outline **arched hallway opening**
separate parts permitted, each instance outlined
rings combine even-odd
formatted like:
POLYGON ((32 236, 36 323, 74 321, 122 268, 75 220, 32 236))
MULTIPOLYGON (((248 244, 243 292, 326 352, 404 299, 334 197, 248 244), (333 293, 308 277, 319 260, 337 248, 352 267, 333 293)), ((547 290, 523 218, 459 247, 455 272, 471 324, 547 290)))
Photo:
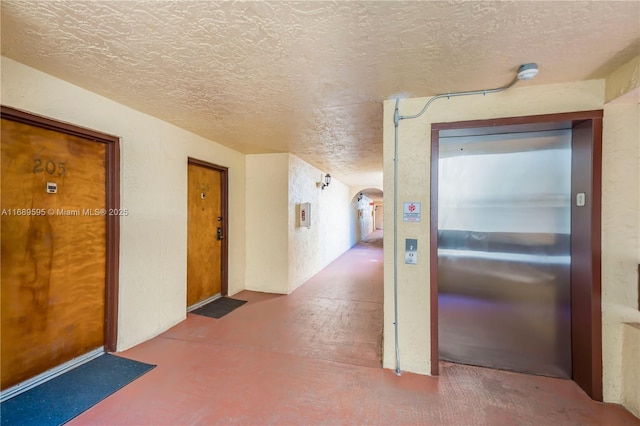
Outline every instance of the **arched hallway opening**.
POLYGON ((357 192, 352 198, 351 202, 353 214, 352 219, 352 228, 355 233, 355 241, 358 242, 368 238, 369 235, 375 231, 384 229, 384 207, 383 194, 382 190, 375 188, 366 188, 357 192))
POLYGON ((290 294, 280 295, 243 291, 232 297, 249 302, 220 319, 189 314, 186 320, 160 335, 118 355, 158 366, 154 369, 74 419, 68 424, 277 424, 298 425, 321 424, 418 424, 422 425, 569 424, 611 425, 640 423, 621 407, 594 402, 570 381, 441 362, 441 376, 433 377, 404 373, 399 377, 391 370, 381 368, 381 345, 383 318, 383 280, 382 231, 378 229, 290 294))

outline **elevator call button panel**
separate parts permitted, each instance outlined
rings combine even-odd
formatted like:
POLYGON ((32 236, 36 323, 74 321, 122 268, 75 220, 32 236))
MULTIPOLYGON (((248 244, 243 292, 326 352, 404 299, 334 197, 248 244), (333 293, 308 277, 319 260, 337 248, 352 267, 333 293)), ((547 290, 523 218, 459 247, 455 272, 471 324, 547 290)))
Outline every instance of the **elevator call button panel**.
POLYGON ((405 239, 405 264, 417 264, 417 239, 405 239))

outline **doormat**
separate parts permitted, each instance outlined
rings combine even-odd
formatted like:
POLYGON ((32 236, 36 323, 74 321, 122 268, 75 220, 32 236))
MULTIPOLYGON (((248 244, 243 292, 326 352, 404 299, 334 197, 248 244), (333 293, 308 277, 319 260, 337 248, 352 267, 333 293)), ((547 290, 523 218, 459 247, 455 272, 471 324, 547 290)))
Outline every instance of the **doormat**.
POLYGON ((246 303, 246 301, 234 299, 226 297, 221 297, 191 312, 193 314, 215 318, 219 319, 239 307, 246 303))
POLYGON ((71 370, 40 385, 16 396, 0 404, 1 425, 61 425, 69 421, 107 397, 155 367, 155 366, 120 357, 107 354, 103 354, 97 358, 71 370))

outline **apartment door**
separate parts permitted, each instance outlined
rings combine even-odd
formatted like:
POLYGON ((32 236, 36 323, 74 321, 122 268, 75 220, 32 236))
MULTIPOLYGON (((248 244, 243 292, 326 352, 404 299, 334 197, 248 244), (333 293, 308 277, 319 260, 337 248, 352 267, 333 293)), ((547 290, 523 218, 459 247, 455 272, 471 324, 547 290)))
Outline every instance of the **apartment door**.
POLYGON ((227 221, 226 212, 226 169, 207 163, 189 158, 188 169, 188 227, 187 250, 187 308, 191 307, 218 295, 223 295, 227 294, 226 277, 226 256, 227 238, 226 225, 227 221))
POLYGON ((106 160, 109 149, 105 143, 5 118, 6 114, 3 107, 1 150, 2 162, 1 187, 1 336, 1 388, 6 389, 88 352, 102 347, 105 343, 105 291, 107 244, 106 160))

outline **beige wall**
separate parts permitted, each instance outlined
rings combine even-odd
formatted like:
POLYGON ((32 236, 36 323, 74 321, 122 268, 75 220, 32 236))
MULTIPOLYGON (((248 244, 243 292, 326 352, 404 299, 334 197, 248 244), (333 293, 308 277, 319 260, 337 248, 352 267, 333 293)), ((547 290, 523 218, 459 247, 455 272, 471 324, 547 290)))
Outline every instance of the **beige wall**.
POLYGON ((640 324, 636 323, 632 324, 628 323, 623 325, 623 336, 622 357, 625 361, 625 365, 622 380, 622 404, 630 411, 640 418, 640 324))
POLYGON ((247 210, 246 215, 246 236, 247 258, 246 289, 257 291, 285 294, 289 293, 288 282, 288 229, 287 225, 288 209, 288 175, 289 153, 274 154, 246 155, 247 182, 246 201, 247 210))
POLYGON ((616 70, 607 77, 605 91, 605 100, 607 103, 628 95, 634 96, 637 103, 640 92, 636 89, 640 88, 640 54, 616 70))
MULTIPOLYGON (((402 370, 425 374, 430 372, 429 268, 429 207, 430 179, 430 123, 435 122, 448 122, 601 109, 604 101, 604 80, 540 86, 528 86, 524 82, 504 92, 482 96, 473 96, 436 100, 427 113, 418 119, 401 121, 399 128, 399 153, 398 212, 402 212, 402 203, 406 201, 421 202, 423 215, 421 223, 409 223, 398 220, 398 247, 403 250, 405 238, 418 238, 418 265, 405 265, 399 252, 398 273, 398 319, 400 356, 402 370)), ((393 313, 393 233, 388 230, 393 229, 392 201, 394 188, 393 181, 394 134, 393 115, 395 101, 386 101, 384 107, 384 191, 387 210, 384 220, 386 229, 384 245, 385 272, 384 315, 384 368, 395 368, 393 313)), ((400 101, 400 114, 407 115, 419 112, 429 98, 420 98, 400 101)))
POLYGON ((289 161, 288 205, 289 213, 288 217, 289 243, 289 293, 298 287, 351 247, 351 232, 349 188, 337 179, 333 178, 329 186, 322 190, 315 185, 325 173, 293 155, 289 155, 289 161), (311 228, 302 228, 298 226, 297 215, 297 205, 308 202, 311 204, 311 228))
POLYGON ((121 206, 131 213, 121 219, 118 350, 123 350, 157 335, 185 318, 186 302, 187 157, 192 157, 229 167, 229 294, 244 289, 245 273, 245 164, 244 155, 215 143, 68 83, 3 57, 1 65, 1 103, 5 105, 121 137, 121 206))
POLYGON ((621 383, 619 378, 623 374, 621 361, 623 322, 640 322, 640 312, 637 308, 637 266, 640 261, 640 242, 638 232, 640 225, 638 205, 640 191, 638 187, 640 168, 638 139, 640 141, 640 133, 638 125, 638 104, 610 103, 604 107, 603 134, 603 167, 602 174, 603 182, 602 205, 602 280, 603 342, 603 358, 605 399, 620 402, 621 396, 621 383))
POLYGON ((636 358, 640 327, 625 326, 624 323, 640 323, 640 312, 638 308, 637 269, 640 259, 640 95, 638 68, 640 56, 614 71, 606 81, 607 103, 604 108, 603 133, 603 151, 602 268, 603 350, 604 388, 606 401, 621 402, 640 417, 640 388, 629 383, 630 374, 638 374, 640 359, 636 358))
POLYGON ((252 290, 288 294, 352 246, 350 234, 349 188, 334 178, 329 186, 322 191, 317 185, 324 173, 295 156, 286 154, 256 154, 247 156, 247 273, 246 288, 252 290), (310 202, 311 228, 301 228, 297 219, 299 204, 310 202))

